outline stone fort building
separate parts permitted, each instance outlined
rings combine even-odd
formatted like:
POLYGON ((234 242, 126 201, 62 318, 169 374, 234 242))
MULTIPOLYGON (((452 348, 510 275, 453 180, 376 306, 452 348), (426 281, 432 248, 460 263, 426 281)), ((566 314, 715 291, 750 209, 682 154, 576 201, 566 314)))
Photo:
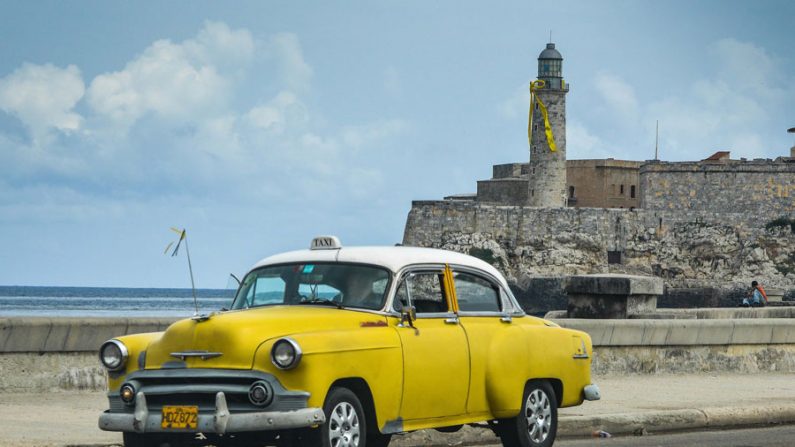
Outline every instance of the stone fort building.
POLYGON ((685 162, 602 160, 566 160, 566 123, 565 102, 571 86, 563 80, 563 57, 551 42, 538 57, 538 78, 547 84, 536 93, 546 106, 558 151, 550 152, 538 106, 533 107, 533 128, 528 161, 493 166, 493 178, 477 182, 476 194, 452 195, 440 200, 413 201, 402 240, 405 245, 440 247, 479 255, 501 269, 519 289, 528 286, 533 277, 610 272, 661 276, 669 288, 708 287, 747 287, 754 278, 771 288, 795 289, 795 146, 788 155, 774 159, 732 160, 728 152, 720 152, 704 160, 685 162))

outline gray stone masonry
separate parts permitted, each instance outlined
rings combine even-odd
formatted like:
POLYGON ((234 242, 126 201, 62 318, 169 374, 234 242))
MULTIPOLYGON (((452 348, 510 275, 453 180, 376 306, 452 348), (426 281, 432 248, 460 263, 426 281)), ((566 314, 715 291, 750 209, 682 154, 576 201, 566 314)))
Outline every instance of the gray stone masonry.
POLYGON ((625 319, 632 315, 650 313, 656 310, 657 297, 663 294, 663 282, 659 278, 628 275, 606 274, 608 275, 592 275, 574 276, 569 278, 566 290, 568 297, 568 304, 567 313, 569 318, 625 319))
MULTIPOLYGON (((778 288, 788 291, 795 288, 795 234, 789 224, 778 225, 778 215, 760 217, 750 213, 584 208, 540 208, 492 205, 469 201, 415 201, 408 216, 403 239, 403 245, 442 248, 465 253, 476 252, 489 254, 487 261, 502 271, 512 283, 517 284, 524 275, 543 276, 564 276, 603 273, 616 273, 659 277, 670 288, 710 287, 749 289, 752 280, 759 280, 767 289, 778 288), (608 256, 612 254, 615 263, 608 263, 608 256)), ((793 212, 786 219, 795 221, 793 212)))
POLYGON ((529 165, 529 190, 527 194, 527 205, 534 207, 566 207, 566 130, 565 107, 567 90, 546 90, 542 89, 536 93, 547 108, 550 123, 557 148, 557 152, 551 152, 544 129, 544 121, 540 111, 534 105, 533 110, 533 127, 529 165))
POLYGON ((651 162, 643 164, 640 169, 641 208, 652 210, 664 210, 686 212, 694 211, 746 213, 751 213, 764 218, 774 218, 795 212, 795 160, 788 158, 779 158, 775 160, 758 160, 748 161, 732 160, 720 162, 651 162))

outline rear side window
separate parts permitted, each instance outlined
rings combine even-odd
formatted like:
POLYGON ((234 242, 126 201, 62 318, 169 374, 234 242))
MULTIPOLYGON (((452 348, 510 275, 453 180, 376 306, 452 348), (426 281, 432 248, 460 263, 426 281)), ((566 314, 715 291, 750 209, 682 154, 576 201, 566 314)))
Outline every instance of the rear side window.
POLYGON ((459 310, 465 312, 500 312, 501 310, 499 289, 489 281, 481 277, 463 272, 456 272, 454 275, 454 282, 459 310))

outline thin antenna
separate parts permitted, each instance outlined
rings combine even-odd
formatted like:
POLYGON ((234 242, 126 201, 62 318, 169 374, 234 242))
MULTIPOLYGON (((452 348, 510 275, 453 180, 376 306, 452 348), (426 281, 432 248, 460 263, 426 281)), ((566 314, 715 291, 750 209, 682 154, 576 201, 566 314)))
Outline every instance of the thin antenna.
POLYGON ((658 149, 659 135, 659 120, 657 120, 656 123, 656 130, 655 149, 655 160, 659 161, 658 149))
MULTIPOLYGON (((172 257, 177 256, 179 248, 183 241, 185 242, 185 247, 189 268, 192 290, 193 300, 194 298, 195 312, 194 317, 199 316, 199 311, 195 285, 191 262, 189 252, 186 229, 178 229, 173 227, 170 229, 179 235, 179 238, 174 249, 171 254, 172 257)), ((174 242, 169 243, 164 252, 166 254, 174 243, 174 242)))
POLYGON ((552 30, 550 30, 549 44, 550 43, 552 43, 552 30))
POLYGON ((188 245, 187 236, 185 238, 185 246, 189 267, 190 279, 191 277, 192 292, 195 308, 195 315, 199 315, 199 311, 194 280, 194 277, 192 271, 192 266, 190 258, 188 245))

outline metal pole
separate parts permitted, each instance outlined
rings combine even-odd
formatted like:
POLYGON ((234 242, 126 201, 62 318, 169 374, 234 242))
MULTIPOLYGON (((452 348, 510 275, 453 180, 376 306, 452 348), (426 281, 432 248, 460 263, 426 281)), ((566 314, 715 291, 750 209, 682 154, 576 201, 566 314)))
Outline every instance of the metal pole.
POLYGON ((656 123, 656 130, 655 149, 655 160, 659 161, 658 150, 659 130, 659 120, 657 120, 656 123))
POLYGON ((189 266, 190 278, 191 276, 192 293, 194 301, 195 309, 195 315, 199 315, 199 312, 195 286, 194 279, 192 271, 192 267, 190 258, 188 244, 187 235, 185 235, 185 248, 189 266))

